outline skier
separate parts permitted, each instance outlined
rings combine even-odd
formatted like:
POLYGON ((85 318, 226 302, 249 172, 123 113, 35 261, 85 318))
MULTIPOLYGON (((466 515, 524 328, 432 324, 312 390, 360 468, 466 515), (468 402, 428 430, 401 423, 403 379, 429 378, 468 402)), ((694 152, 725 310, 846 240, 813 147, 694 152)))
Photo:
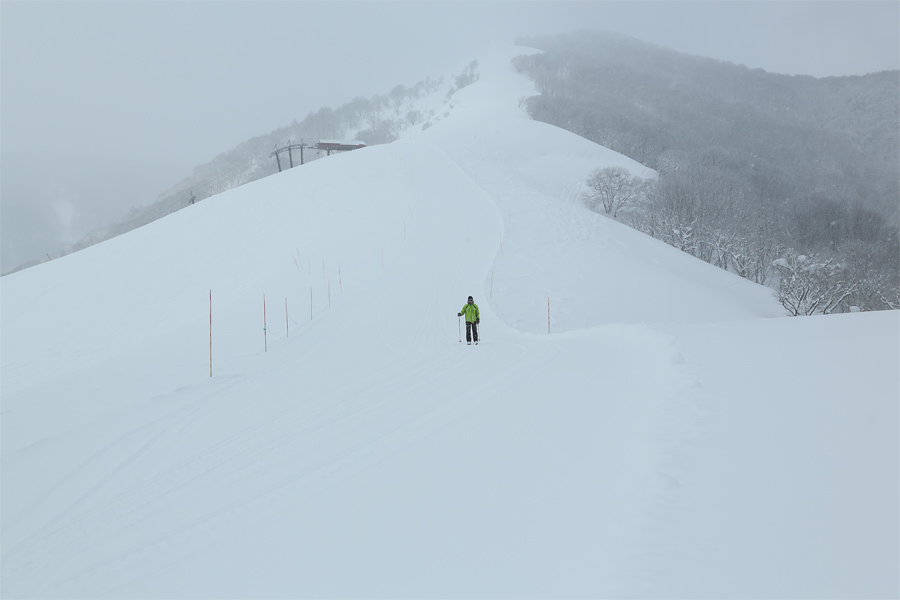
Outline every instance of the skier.
POLYGON ((466 335, 467 343, 471 344, 474 337, 475 344, 478 344, 478 336, 477 325, 480 324, 480 318, 478 306, 475 304, 472 296, 468 296, 467 302, 458 314, 458 317, 465 315, 466 317, 466 335))

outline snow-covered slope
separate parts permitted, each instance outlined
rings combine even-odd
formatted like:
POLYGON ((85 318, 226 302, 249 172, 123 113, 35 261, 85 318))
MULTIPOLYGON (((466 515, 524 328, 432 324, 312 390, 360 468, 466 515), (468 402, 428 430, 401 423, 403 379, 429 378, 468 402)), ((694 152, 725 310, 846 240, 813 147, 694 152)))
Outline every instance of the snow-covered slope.
POLYGON ((534 89, 508 65, 520 48, 496 48, 479 57, 480 81, 455 93, 449 115, 424 131, 410 129, 400 141, 318 161, 231 191, 97 246, 0 280, 2 331, 2 592, 4 597, 808 596, 889 596, 898 594, 898 313, 787 320, 767 291, 585 210, 576 199, 588 171, 613 163, 653 177, 638 163, 568 133, 527 119, 517 100, 534 89), (456 313, 471 293, 481 309, 483 344, 466 347, 456 313))
POLYGON ((492 304, 504 320, 520 330, 538 333, 547 329, 536 316, 546 309, 547 296, 551 297, 554 331, 568 331, 602 323, 689 322, 726 319, 781 316, 784 312, 772 299, 770 290, 733 276, 700 261, 688 260, 677 250, 585 209, 581 200, 590 171, 601 166, 621 166, 644 178, 656 177, 655 172, 624 156, 561 129, 528 119, 519 105, 519 98, 536 93, 533 84, 510 68, 509 54, 528 52, 523 48, 499 48, 478 61, 482 76, 478 83, 458 91, 453 98, 452 118, 438 123, 419 135, 407 131, 407 139, 425 141, 440 148, 496 202, 473 213, 472 218, 488 218, 488 212, 499 212, 504 224, 504 250, 495 259, 493 289, 497 294, 492 304))

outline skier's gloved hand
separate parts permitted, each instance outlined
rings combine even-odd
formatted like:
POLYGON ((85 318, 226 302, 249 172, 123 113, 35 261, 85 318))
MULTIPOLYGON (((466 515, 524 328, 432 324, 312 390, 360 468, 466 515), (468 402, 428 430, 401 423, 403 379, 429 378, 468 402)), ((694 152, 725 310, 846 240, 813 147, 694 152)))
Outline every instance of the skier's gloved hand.
POLYGON ((462 313, 458 313, 458 317, 461 317, 462 315, 462 313))
POLYGON ((476 320, 476 324, 480 324, 480 318, 479 318, 477 319, 476 320))

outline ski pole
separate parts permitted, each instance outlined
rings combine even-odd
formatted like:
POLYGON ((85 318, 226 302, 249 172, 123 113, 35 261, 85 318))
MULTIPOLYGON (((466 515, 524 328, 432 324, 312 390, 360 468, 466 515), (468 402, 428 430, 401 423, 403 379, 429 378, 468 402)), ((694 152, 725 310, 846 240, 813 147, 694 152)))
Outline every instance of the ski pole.
POLYGON ((461 342, 461 319, 459 315, 458 316, 458 325, 459 339, 460 344, 461 342))

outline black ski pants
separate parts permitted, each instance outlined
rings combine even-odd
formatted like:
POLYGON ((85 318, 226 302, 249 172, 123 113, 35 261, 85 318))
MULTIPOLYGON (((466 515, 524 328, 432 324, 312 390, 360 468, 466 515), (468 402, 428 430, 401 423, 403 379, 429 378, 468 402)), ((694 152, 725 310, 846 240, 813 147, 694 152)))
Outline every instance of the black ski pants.
POLYGON ((477 342, 478 338, 477 323, 473 322, 466 321, 466 336, 467 342, 472 342, 474 337, 474 341, 477 342))

